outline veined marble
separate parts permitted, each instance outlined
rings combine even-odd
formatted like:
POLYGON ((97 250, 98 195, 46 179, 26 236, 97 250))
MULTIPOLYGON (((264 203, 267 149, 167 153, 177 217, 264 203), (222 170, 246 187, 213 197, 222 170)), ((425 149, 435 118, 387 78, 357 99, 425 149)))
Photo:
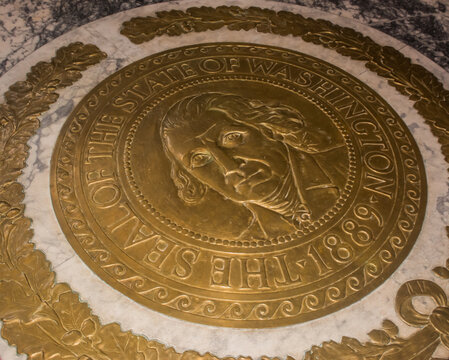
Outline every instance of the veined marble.
MULTIPOLYGON (((2 0, 0 8, 0 75, 41 46, 61 35, 84 24, 114 13, 154 3, 165 2, 171 0, 99 0, 95 1, 85 0, 70 1, 58 0, 2 0)), ((413 0, 409 1, 377 0, 276 0, 280 2, 295 4, 337 15, 351 18, 381 31, 415 48, 445 68, 449 69, 449 17, 448 12, 449 4, 447 0, 413 0)), ((208 5, 213 5, 215 0, 209 0, 208 5)))
MULTIPOLYGON (((209 351, 218 356, 251 356, 258 359, 261 355, 284 357, 288 355, 298 359, 312 346, 328 340, 340 341, 342 336, 355 337, 361 341, 368 340, 367 332, 380 327, 383 319, 387 318, 395 322, 400 328, 403 337, 415 330, 406 326, 397 316, 394 309, 394 299, 399 286, 410 279, 421 278, 435 281, 448 292, 449 284, 439 280, 430 272, 433 267, 444 264, 449 255, 449 248, 445 230, 449 214, 449 201, 445 162, 438 143, 408 100, 398 93, 385 81, 369 71, 360 63, 353 61, 334 52, 289 36, 281 37, 249 31, 244 33, 244 41, 288 48, 312 55, 337 65, 365 82, 389 102, 409 127, 418 143, 424 159, 429 186, 427 212, 422 231, 411 253, 394 274, 382 285, 358 302, 333 314, 310 322, 279 328, 257 330, 220 328, 190 323, 163 315, 135 303, 103 282, 80 260, 62 234, 52 209, 49 187, 49 168, 53 147, 61 127, 74 106, 99 82, 122 67, 145 56, 178 46, 213 41, 241 41, 243 34, 224 29, 212 32, 193 33, 180 37, 161 37, 140 45, 135 45, 119 33, 121 24, 132 17, 151 15, 160 10, 183 9, 191 6, 210 5, 210 1, 187 0, 149 6, 120 13, 94 22, 72 31, 43 46, 0 79, 0 92, 4 92, 10 84, 22 78, 37 61, 50 59, 56 49, 74 41, 93 43, 108 54, 107 59, 84 72, 81 80, 61 92, 60 98, 42 118, 41 129, 30 141, 31 151, 24 174, 21 178, 26 194, 26 215, 33 219, 34 241, 52 263, 59 282, 68 282, 74 291, 78 292, 83 301, 87 301, 103 323, 119 322, 124 330, 130 330, 173 347, 178 351, 193 349, 202 353, 209 351)), ((349 26, 371 37, 380 44, 394 46, 433 72, 449 88, 449 74, 413 49, 395 39, 350 19, 295 5, 265 1, 230 0, 223 3, 214 0, 213 4, 239 5, 245 7, 252 5, 279 10, 293 11, 315 18, 325 18, 340 25, 349 26)), ((15 360, 15 350, 7 347, 4 340, 0 346, 1 358, 15 360)), ((449 357, 449 352, 441 348, 440 357, 449 357)))

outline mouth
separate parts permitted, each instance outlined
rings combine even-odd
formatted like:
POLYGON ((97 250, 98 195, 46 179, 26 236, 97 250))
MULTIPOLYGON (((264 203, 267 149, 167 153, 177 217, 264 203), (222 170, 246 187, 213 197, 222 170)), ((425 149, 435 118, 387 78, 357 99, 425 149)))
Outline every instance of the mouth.
POLYGON ((265 176, 267 175, 265 170, 263 169, 258 169, 258 170, 248 176, 243 178, 239 182, 234 185, 234 190, 235 188, 236 192, 241 194, 250 190, 257 186, 266 182, 270 180, 272 176, 265 176))

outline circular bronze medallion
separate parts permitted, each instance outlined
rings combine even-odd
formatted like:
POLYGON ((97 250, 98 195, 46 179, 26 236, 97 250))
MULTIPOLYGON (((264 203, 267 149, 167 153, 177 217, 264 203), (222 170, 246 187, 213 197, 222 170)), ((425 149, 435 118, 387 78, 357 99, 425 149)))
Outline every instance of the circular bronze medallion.
POLYGON ((212 43, 178 48, 139 60, 107 78, 85 97, 70 116, 61 133, 53 156, 52 173, 52 194, 55 210, 64 232, 77 252, 96 274, 129 297, 151 308, 182 319, 219 326, 242 327, 272 327, 306 321, 333 312, 358 300, 387 278, 402 261, 417 238, 424 216, 426 197, 425 173, 419 150, 405 125, 391 107, 372 90, 351 75, 321 60, 293 51, 261 45, 237 43, 212 43))

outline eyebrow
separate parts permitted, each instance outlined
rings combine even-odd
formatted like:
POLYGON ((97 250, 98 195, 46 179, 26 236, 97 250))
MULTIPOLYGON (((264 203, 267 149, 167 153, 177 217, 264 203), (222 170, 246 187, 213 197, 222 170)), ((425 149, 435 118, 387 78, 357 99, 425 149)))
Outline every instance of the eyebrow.
POLYGON ((213 124, 207 129, 202 133, 196 136, 195 137, 195 138, 199 138, 200 139, 216 126, 218 124, 214 123, 216 124, 213 124))

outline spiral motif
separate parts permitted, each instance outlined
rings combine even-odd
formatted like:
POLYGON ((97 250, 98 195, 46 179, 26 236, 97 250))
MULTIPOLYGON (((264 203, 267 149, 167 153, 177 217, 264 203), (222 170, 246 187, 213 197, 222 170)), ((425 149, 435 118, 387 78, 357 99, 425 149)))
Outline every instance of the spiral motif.
POLYGON ((226 309, 222 317, 236 319, 242 318, 244 313, 244 310, 241 304, 239 303, 233 303, 226 309))
POLYGON ((326 296, 330 301, 335 302, 339 300, 340 299, 345 297, 345 295, 338 287, 332 286, 333 287, 329 287, 326 292, 326 296))
POLYGON ((318 309, 322 306, 322 300, 320 303, 320 300, 317 295, 309 294, 303 298, 303 304, 305 305, 306 311, 312 311, 318 309))
POLYGON ((382 250, 381 250, 379 254, 379 258, 384 262, 389 264, 392 263, 395 258, 394 254, 390 251, 386 249, 382 250))
POLYGON ((185 295, 181 295, 176 297, 170 301, 169 301, 163 304, 173 308, 184 311, 188 311, 191 309, 192 305, 192 300, 190 296, 185 295))
POLYGON ((199 313, 200 313, 207 316, 214 316, 217 310, 217 305, 215 301, 209 300, 207 300, 203 302, 199 308, 199 313))
POLYGON ((253 307, 252 311, 251 312, 246 319, 248 319, 255 318, 259 320, 263 320, 269 318, 270 310, 270 306, 264 303, 260 303, 253 307))
POLYGON ((90 107, 94 107, 98 106, 99 102, 99 100, 98 96, 94 95, 92 95, 92 96, 88 98, 87 103, 88 106, 90 107))
POLYGON ((274 314, 273 318, 277 318, 288 317, 296 316, 300 311, 300 306, 295 312, 295 306, 292 300, 284 300, 279 305, 274 314))
POLYGON ((346 284, 347 288, 353 291, 358 291, 362 289, 363 287, 363 282, 358 278, 354 276, 350 276, 346 281, 346 284))
POLYGON ((146 291, 145 294, 146 297, 150 298, 155 301, 163 303, 163 301, 167 299, 169 295, 167 288, 159 286, 154 288, 150 291, 146 291))

